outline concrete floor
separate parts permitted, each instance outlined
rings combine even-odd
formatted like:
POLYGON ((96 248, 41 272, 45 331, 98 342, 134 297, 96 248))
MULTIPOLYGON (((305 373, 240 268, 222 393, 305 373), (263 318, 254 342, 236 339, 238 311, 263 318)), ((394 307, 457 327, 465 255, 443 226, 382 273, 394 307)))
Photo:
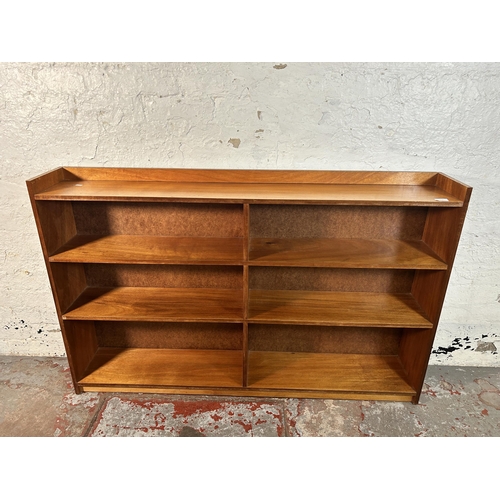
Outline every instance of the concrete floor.
POLYGON ((74 394, 66 358, 4 357, 0 358, 0 436, 168 436, 187 437, 192 436, 235 437, 258 436, 276 437, 351 436, 456 436, 500 436, 500 368, 484 368, 429 366, 423 393, 419 404, 389 402, 245 398, 98 393, 74 394))

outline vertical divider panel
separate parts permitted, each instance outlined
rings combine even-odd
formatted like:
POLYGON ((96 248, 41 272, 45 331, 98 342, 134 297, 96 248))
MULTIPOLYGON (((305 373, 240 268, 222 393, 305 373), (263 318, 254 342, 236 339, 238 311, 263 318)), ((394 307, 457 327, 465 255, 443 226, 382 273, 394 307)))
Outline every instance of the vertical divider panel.
POLYGON ((250 208, 249 204, 243 204, 243 286, 243 387, 247 387, 248 379, 248 321, 249 299, 249 226, 250 208))
POLYGON ((243 258, 245 263, 248 263, 249 257, 249 247, 250 217, 250 208, 249 204, 243 204, 243 258))

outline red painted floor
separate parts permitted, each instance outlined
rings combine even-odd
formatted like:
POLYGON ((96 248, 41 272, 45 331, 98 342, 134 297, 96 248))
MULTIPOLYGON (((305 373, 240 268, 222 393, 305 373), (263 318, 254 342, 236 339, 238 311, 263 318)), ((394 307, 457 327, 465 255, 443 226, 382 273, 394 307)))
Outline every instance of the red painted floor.
POLYGON ((86 436, 215 437, 412 436, 500 436, 500 368, 429 367, 420 404, 361 401, 237 398, 100 393, 74 394, 66 358, 37 358, 0 356, 0 436, 86 436))

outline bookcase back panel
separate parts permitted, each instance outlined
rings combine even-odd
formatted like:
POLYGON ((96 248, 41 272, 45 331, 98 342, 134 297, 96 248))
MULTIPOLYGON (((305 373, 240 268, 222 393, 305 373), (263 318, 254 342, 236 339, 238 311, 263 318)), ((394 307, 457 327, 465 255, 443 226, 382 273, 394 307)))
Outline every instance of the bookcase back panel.
POLYGON ((127 348, 180 349, 206 349, 241 350, 243 345, 243 330, 241 324, 195 323, 158 323, 136 322, 99 322, 95 322, 97 340, 99 347, 127 348))
POLYGON ((382 328, 347 328, 323 326, 251 324, 249 328, 249 351, 314 352, 325 353, 397 355, 402 333, 400 329, 382 328))
POLYGON ((78 234, 93 234, 98 235, 119 234, 156 236, 243 237, 243 206, 239 205, 184 203, 155 203, 89 202, 73 202, 73 209, 76 227, 78 234))
POLYGON ((415 271, 409 270, 344 269, 324 268, 271 267, 252 267, 249 271, 249 288, 255 290, 305 290, 351 292, 400 293, 410 293, 415 271))
POLYGON ((250 237, 273 238, 352 238, 420 240, 422 235, 428 208, 416 207, 344 206, 260 205, 253 205, 250 211, 250 237))
POLYGON ((241 266, 193 266, 173 265, 169 266, 159 265, 98 264, 84 264, 87 286, 98 287, 147 287, 170 288, 202 288, 243 289, 243 274, 241 266))

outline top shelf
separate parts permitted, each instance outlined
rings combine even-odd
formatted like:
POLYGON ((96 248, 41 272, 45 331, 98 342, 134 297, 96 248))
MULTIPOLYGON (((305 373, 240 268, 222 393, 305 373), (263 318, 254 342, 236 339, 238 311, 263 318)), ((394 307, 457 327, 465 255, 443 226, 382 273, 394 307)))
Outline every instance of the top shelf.
POLYGON ((160 202, 237 203, 272 204, 282 203, 293 204, 369 205, 394 206, 420 206, 461 207, 464 203, 460 199, 434 185, 355 184, 279 183, 200 182, 131 181, 127 180, 83 180, 73 181, 63 180, 34 195, 36 200, 97 201, 125 201, 132 202, 150 201, 160 202))

